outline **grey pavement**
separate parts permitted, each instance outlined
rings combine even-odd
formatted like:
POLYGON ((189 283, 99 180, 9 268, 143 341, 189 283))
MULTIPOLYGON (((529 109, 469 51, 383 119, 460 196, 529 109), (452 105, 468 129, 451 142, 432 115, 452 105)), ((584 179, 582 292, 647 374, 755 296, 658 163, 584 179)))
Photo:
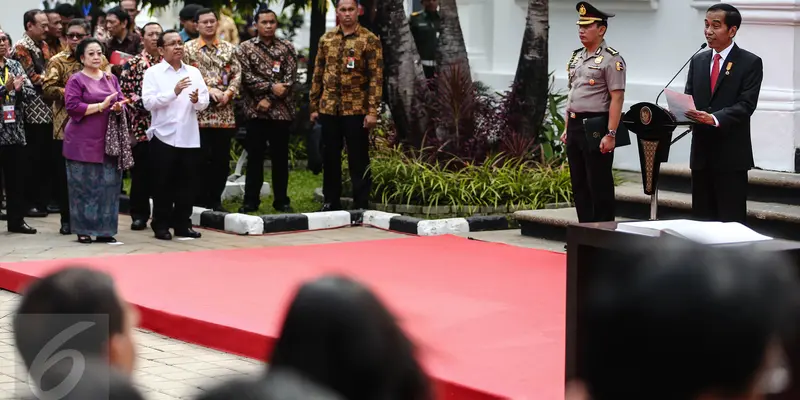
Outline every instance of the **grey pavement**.
MULTIPOLYGON (((40 231, 37 235, 12 235, 0 231, 0 262, 97 257, 113 255, 156 253, 313 244, 375 240, 406 237, 406 235, 369 228, 349 228, 276 235, 254 236, 241 236, 201 229, 197 230, 204 235, 200 240, 175 241, 157 241, 150 230, 136 232, 129 230, 130 218, 120 215, 119 233, 116 237, 123 245, 93 244, 78 244, 74 235, 64 236, 58 234, 59 222, 57 215, 40 219, 30 218, 26 221, 40 231)), ((135 335, 138 347, 138 357, 134 380, 149 400, 166 400, 189 399, 201 392, 232 377, 262 374, 266 367, 262 361, 245 358, 187 343, 137 328, 135 335)), ((0 400, 18 398, 16 394, 25 384, 18 379, 21 364, 13 344, 11 317, 20 297, 13 293, 0 290, 0 400)), ((480 240, 506 243, 517 246, 538 248, 557 251, 563 250, 563 243, 521 237, 519 230, 471 233, 459 235, 480 240)))

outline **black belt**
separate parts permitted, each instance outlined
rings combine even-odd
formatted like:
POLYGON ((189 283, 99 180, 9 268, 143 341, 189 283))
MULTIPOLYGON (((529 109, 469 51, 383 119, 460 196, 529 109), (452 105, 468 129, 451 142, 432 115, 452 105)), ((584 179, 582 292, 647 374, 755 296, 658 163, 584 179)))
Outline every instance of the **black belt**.
POLYGON ((606 116, 610 114, 607 112, 585 112, 581 113, 569 112, 568 113, 570 119, 582 120, 587 118, 591 118, 601 116, 606 116))

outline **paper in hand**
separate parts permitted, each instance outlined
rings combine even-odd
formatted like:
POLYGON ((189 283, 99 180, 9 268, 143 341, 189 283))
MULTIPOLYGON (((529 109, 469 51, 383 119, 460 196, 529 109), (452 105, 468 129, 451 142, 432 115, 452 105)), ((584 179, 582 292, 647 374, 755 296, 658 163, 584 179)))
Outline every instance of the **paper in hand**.
POLYGON ((692 122, 685 114, 688 111, 696 111, 693 97, 690 95, 674 91, 669 89, 665 89, 664 93, 666 96, 669 111, 672 113, 678 122, 692 122))

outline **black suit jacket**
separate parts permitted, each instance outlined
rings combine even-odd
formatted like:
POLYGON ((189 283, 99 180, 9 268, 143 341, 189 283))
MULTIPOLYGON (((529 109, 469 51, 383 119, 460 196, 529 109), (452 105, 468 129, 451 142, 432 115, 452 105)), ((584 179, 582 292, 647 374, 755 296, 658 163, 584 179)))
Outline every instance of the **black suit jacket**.
POLYGON ((690 63, 685 92, 693 96, 695 105, 698 110, 713 114, 719 122, 719 127, 702 124, 694 124, 691 149, 690 168, 700 170, 737 171, 751 169, 754 165, 751 137, 750 119, 757 106, 763 75, 763 64, 761 58, 741 48, 734 44, 726 59, 722 61, 722 68, 713 93, 711 92, 710 77, 713 49, 697 54, 690 63))

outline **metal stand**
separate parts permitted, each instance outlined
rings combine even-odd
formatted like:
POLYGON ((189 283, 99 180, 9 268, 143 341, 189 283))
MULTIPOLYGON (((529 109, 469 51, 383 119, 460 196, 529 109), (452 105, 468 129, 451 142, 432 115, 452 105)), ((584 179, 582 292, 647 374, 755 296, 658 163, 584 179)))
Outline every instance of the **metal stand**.
POLYGON ((657 186, 656 186, 652 195, 651 194, 650 215, 650 220, 652 221, 657 220, 658 198, 658 190, 657 186))

